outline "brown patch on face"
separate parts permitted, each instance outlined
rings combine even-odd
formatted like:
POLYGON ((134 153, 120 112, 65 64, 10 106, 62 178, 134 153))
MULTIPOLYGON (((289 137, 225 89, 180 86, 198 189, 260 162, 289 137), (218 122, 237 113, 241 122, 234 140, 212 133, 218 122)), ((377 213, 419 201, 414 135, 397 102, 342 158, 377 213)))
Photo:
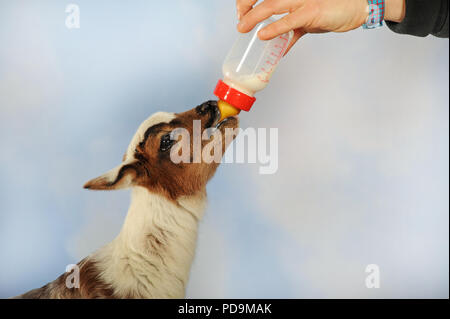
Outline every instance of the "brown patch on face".
MULTIPOLYGON (((169 123, 162 123, 154 125, 148 129, 143 140, 136 148, 134 156, 137 161, 134 165, 136 173, 134 183, 147 188, 151 191, 162 194, 169 198, 174 200, 181 196, 192 195, 204 189, 206 184, 213 175, 219 164, 214 162, 210 163, 201 162, 196 164, 192 162, 193 157, 194 143, 193 133, 194 127, 194 120, 201 120, 201 130, 200 134, 207 128, 213 127, 217 124, 220 114, 218 110, 216 101, 208 101, 193 109, 182 113, 176 114, 176 118, 169 123), (189 132, 190 138, 190 163, 174 163, 170 157, 170 149, 165 149, 163 139, 167 139, 167 134, 178 128, 184 128, 189 132)), ((225 128, 238 128, 238 122, 237 118, 229 118, 220 125, 219 129, 222 134, 222 155, 228 145, 225 145, 225 128)), ((212 140, 202 140, 201 145, 201 149, 207 144, 212 140)))

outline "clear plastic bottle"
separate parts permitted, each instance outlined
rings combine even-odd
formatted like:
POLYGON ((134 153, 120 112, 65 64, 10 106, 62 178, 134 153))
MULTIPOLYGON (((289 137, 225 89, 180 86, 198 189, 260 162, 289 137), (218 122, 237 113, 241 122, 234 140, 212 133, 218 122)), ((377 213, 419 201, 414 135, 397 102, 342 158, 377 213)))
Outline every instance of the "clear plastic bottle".
POLYGON ((219 80, 214 93, 219 99, 219 107, 222 119, 231 116, 238 114, 241 110, 249 111, 255 100, 254 94, 266 87, 275 69, 286 50, 289 43, 293 35, 292 31, 281 35, 271 40, 265 41, 260 40, 257 35, 258 31, 275 20, 270 18, 261 22, 251 31, 245 34, 241 34, 235 42, 224 61, 222 69, 223 73, 223 80, 219 80))

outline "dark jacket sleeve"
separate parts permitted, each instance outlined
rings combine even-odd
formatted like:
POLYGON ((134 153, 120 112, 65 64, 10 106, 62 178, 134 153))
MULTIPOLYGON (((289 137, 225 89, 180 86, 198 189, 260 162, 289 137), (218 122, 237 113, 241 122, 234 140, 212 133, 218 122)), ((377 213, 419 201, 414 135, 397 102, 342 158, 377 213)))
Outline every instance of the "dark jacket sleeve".
POLYGON ((449 0, 406 0, 406 11, 404 20, 400 23, 386 21, 386 23, 391 30, 397 33, 414 35, 424 37, 430 34, 438 37, 447 38, 449 37, 449 0))

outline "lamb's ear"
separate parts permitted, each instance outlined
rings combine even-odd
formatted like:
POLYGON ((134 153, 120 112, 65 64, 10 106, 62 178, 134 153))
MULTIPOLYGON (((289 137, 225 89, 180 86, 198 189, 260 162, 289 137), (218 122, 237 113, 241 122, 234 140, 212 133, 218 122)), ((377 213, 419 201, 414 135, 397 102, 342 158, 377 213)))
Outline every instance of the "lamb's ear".
POLYGON ((83 187, 87 189, 96 190, 109 190, 120 189, 129 187, 133 185, 136 178, 139 174, 139 166, 137 160, 124 162, 115 168, 98 177, 91 180, 86 183, 83 187))

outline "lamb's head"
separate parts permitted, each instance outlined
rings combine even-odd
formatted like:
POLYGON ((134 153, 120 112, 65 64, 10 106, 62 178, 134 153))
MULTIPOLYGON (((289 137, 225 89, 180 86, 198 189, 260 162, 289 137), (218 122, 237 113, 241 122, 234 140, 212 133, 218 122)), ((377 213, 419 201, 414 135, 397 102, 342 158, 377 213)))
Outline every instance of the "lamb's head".
POLYGON ((137 186, 146 187, 149 191, 162 194, 172 199, 176 199, 181 196, 188 196, 204 190, 207 182, 214 174, 227 147, 237 134, 238 118, 231 117, 219 122, 220 116, 216 101, 208 101, 188 111, 181 113, 173 113, 157 112, 142 123, 134 136, 120 165, 106 173, 86 183, 84 188, 99 190, 108 190, 137 186))

